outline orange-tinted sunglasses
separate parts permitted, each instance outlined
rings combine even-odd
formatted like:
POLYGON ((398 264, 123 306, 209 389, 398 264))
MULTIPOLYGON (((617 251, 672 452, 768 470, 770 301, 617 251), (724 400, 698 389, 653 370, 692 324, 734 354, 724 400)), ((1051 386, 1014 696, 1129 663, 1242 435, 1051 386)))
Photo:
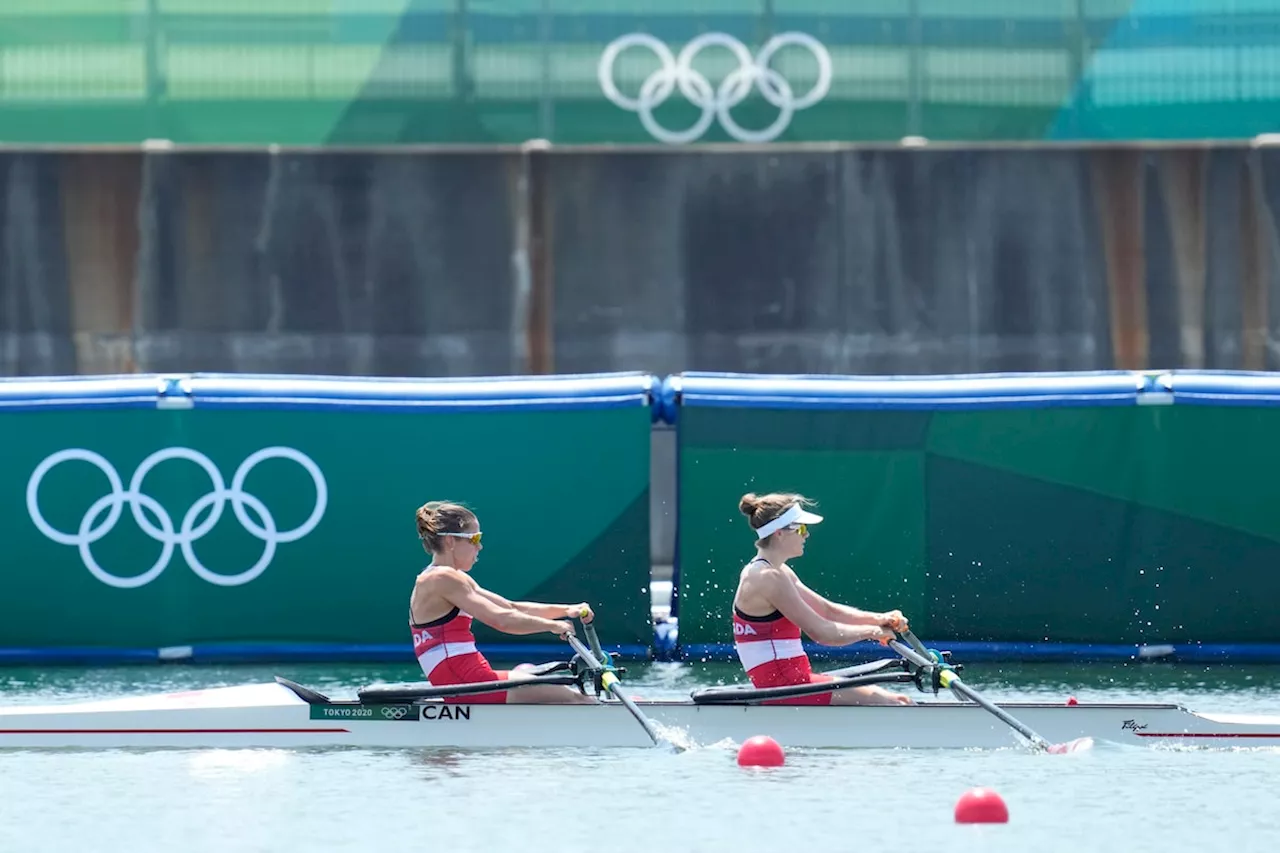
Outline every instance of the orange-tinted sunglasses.
POLYGON ((468 539, 473 545, 480 545, 482 540, 482 532, 471 533, 459 532, 445 532, 438 535, 468 539))

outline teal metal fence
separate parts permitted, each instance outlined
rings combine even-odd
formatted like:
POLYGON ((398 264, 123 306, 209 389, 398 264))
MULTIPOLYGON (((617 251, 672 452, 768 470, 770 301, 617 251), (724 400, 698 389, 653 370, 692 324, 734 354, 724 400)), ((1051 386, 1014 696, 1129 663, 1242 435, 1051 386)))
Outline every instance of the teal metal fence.
POLYGON ((0 11, 0 139, 13 142, 134 142, 152 137, 204 144, 513 143, 540 137, 559 143, 655 143, 895 140, 907 135, 942 140, 1002 140, 1248 137, 1277 130, 1280 101, 1280 0, 690 0, 254 0, 9 0, 0 11))

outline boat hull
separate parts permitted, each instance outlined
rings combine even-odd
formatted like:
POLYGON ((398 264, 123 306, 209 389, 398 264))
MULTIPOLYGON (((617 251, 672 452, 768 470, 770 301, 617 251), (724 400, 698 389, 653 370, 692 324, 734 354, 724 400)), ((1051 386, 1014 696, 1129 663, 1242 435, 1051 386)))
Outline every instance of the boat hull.
MULTIPOLYGON (((65 705, 0 708, 0 749, 65 748, 91 749, 264 747, 269 748, 349 747, 377 748, 644 747, 652 745, 643 729, 619 702, 574 706, 405 703, 308 702, 282 684, 269 683, 65 705)), ((1006 748, 1019 744, 1009 727, 976 705, 948 701, 881 707, 710 705, 681 702, 638 702, 642 711, 678 742, 705 745, 768 734, 787 748, 1006 748)), ((1178 743, 1203 747, 1280 746, 1280 716, 1200 715, 1177 705, 1008 703, 1001 705, 1052 743, 1085 738, 1131 744, 1178 743)))

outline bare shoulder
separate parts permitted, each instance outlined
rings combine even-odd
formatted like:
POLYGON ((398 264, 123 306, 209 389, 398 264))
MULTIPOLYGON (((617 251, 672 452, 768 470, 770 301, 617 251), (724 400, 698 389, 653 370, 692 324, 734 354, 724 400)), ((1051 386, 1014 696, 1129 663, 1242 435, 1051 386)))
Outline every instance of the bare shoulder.
POLYGON ((765 573, 773 569, 769 564, 754 560, 744 565, 740 572, 739 579, 739 583, 749 582, 754 585, 758 583, 764 585, 767 581, 768 574, 765 573))
POLYGON ((744 576, 748 575, 752 576, 763 575, 777 570, 776 566, 769 562, 759 558, 747 562, 743 567, 742 572, 744 576))
POLYGON ((794 575, 784 564, 783 566, 763 565, 753 570, 757 578, 765 585, 770 588, 776 588, 780 585, 791 585, 794 575))
POLYGON ((453 568, 444 566, 437 566, 429 571, 425 570, 418 575, 415 585, 421 588, 456 589, 463 587, 470 589, 475 587, 475 582, 465 573, 453 568))

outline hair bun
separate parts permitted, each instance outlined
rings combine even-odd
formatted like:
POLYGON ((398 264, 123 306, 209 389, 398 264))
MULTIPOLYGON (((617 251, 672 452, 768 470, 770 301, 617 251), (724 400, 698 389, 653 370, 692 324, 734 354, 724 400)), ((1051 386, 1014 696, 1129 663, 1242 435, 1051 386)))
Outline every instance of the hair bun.
POLYGON ((750 518, 759 507, 759 497, 754 493, 747 493, 741 497, 739 504, 739 509, 742 514, 750 518))
POLYGON ((471 510, 461 503, 437 500, 428 502, 419 507, 416 512, 416 523, 419 536, 432 549, 440 548, 440 534, 462 532, 468 524, 475 521, 475 515, 471 510))

